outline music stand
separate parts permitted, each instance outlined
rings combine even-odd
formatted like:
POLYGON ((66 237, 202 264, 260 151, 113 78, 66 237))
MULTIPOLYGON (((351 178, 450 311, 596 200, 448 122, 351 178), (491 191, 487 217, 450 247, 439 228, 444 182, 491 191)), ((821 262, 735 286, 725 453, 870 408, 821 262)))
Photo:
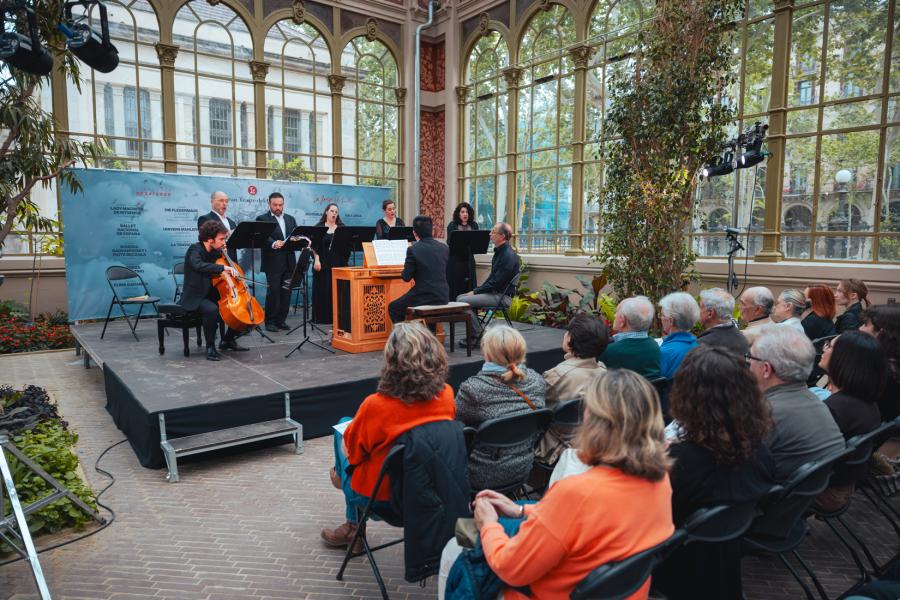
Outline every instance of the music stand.
MULTIPOLYGON (((277 224, 276 222, 244 221, 239 223, 231 232, 226 244, 228 249, 250 249, 251 263, 251 270, 250 287, 251 293, 255 298, 256 294, 255 249, 265 244, 277 224)), ((271 343, 275 342, 257 325, 253 329, 271 343)))
POLYGON ((387 240, 406 240, 410 242, 414 242, 416 241, 414 236, 412 227, 402 226, 404 227, 394 227, 389 230, 387 240))
POLYGON ((345 248, 351 253, 362 252, 362 243, 372 242, 375 237, 376 229, 374 226, 343 226, 335 229, 334 236, 332 243, 332 250, 335 246, 339 251, 345 248))
MULTIPOLYGON (((293 289, 300 283, 299 287, 302 289, 303 307, 302 323, 296 326, 284 335, 290 335, 298 329, 303 327, 303 339, 284 357, 287 358, 302 347, 307 342, 321 349, 334 353, 335 349, 329 348, 311 340, 307 331, 307 324, 324 336, 324 331, 311 321, 309 313, 309 283, 308 272, 310 265, 315 263, 311 256, 307 255, 305 265, 303 264, 304 258, 303 253, 307 247, 304 241, 300 240, 295 242, 288 241, 290 251, 300 250, 301 254, 290 281, 285 283, 293 289)), ((312 243, 312 247, 321 246, 322 237, 328 231, 326 226, 297 226, 291 233, 289 237, 300 236, 306 236, 312 243)))
POLYGON ((486 254, 487 252, 490 239, 490 230, 468 230, 464 231, 456 230, 450 233, 448 239, 448 245, 451 254, 465 261, 469 268, 469 277, 474 289, 476 282, 476 274, 472 268, 472 261, 470 261, 470 257, 476 254, 486 254))

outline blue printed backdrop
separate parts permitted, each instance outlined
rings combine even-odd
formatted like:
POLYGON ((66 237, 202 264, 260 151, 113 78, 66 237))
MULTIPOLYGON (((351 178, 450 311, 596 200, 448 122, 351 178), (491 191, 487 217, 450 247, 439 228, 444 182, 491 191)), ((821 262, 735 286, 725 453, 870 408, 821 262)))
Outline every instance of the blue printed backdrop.
MULTIPOLYGON (((105 317, 112 296, 105 278, 106 267, 124 264, 140 273, 153 295, 170 302, 176 290, 171 267, 183 259, 188 246, 197 241, 197 218, 210 211, 210 194, 217 190, 224 191, 230 198, 226 214, 236 222, 251 220, 268 210, 267 199, 270 192, 279 191, 285 196, 285 212, 294 216, 299 224, 315 225, 329 202, 338 204, 341 218, 346 225, 373 225, 382 215, 381 203, 390 197, 390 188, 344 185, 92 169, 75 169, 84 192, 74 194, 63 187, 62 198, 69 319, 73 321, 105 317)), ((128 286, 120 290, 120 295, 130 296, 142 293, 138 287, 128 286)), ((249 275, 249 251, 238 259, 249 275)), ((259 287, 256 294, 262 299, 265 288, 259 287)), ((257 273, 257 279, 264 282, 264 274, 257 273)))

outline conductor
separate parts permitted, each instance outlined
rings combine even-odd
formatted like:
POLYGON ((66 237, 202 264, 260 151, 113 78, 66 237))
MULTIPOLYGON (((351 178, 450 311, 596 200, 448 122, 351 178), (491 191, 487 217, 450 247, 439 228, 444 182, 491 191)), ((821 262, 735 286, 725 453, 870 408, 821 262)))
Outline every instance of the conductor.
POLYGON ((285 324, 290 304, 291 290, 289 284, 285 290, 284 282, 290 279, 296 263, 294 252, 284 247, 290 234, 296 226, 295 218, 283 212, 285 204, 283 194, 274 191, 268 198, 269 211, 256 217, 256 221, 273 222, 277 225, 272 231, 269 238, 261 247, 261 269, 265 273, 268 284, 265 301, 265 330, 273 332, 291 329, 285 324))
POLYGON ((405 294, 390 303, 388 308, 390 317, 393 323, 404 320, 407 307, 428 304, 438 305, 447 304, 449 296, 449 288, 446 278, 446 268, 449 255, 448 245, 433 239, 433 223, 430 217, 421 215, 414 218, 412 225, 414 237, 417 241, 408 248, 401 277, 405 281, 415 280, 414 286, 405 294))

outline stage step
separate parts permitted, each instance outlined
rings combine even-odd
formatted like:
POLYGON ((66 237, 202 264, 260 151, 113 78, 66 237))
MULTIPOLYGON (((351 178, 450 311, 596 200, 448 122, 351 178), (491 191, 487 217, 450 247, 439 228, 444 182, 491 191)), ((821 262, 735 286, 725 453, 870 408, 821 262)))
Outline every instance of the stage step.
POLYGON ((171 439, 167 438, 165 424, 165 413, 159 413, 160 445, 165 456, 168 469, 166 479, 173 483, 180 480, 177 463, 178 457, 186 456, 288 435, 292 435, 294 440, 295 454, 301 454, 303 450, 303 434, 302 425, 290 417, 290 395, 285 392, 285 417, 283 418, 171 439))

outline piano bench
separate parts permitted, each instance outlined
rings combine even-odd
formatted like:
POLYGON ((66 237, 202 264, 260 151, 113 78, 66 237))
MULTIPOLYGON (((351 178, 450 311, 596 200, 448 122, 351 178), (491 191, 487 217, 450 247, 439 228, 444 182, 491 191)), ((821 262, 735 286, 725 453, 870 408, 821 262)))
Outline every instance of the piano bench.
POLYGON ((471 312, 469 304, 461 302, 451 302, 445 305, 424 305, 407 308, 405 320, 420 320, 427 325, 435 325, 441 323, 448 323, 450 332, 450 353, 455 351, 455 324, 461 322, 465 324, 466 329, 467 357, 471 357, 471 349, 472 329, 470 319, 471 312))

